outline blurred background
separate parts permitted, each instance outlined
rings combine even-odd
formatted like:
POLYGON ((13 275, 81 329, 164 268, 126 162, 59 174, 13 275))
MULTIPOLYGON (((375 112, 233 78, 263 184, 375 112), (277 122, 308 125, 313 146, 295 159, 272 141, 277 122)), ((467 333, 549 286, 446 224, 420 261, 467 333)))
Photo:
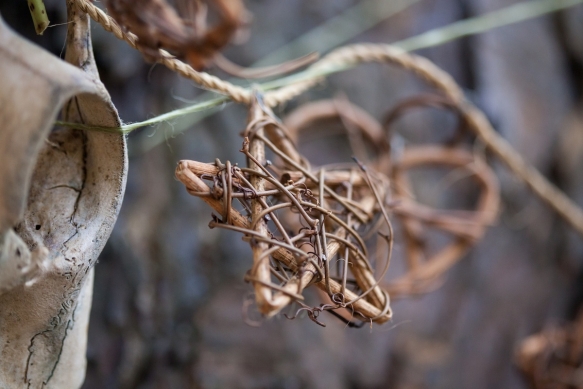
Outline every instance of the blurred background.
MULTIPOLYGON (((393 323, 353 330, 331 316, 321 316, 328 327, 321 328, 305 317, 290 321, 279 315, 255 328, 246 324, 241 310, 252 289, 242 280, 251 263, 251 251, 237 234, 206 228, 212 213, 201 201, 188 195, 173 173, 179 159, 243 161, 239 152, 246 114, 244 108, 230 104, 195 124, 192 116, 128 135, 130 158, 127 191, 118 221, 96 267, 95 288, 89 333, 87 378, 84 388, 330 388, 353 389, 394 388, 529 388, 513 361, 516 348, 526 336, 574 319, 583 300, 583 239, 575 233, 499 163, 492 161, 502 187, 502 209, 498 222, 461 262, 449 271, 442 286, 428 295, 393 301, 393 323)), ((566 10, 417 52, 451 73, 473 103, 484 110, 496 128, 528 160, 579 204, 583 204, 583 5, 566 10)), ((329 51, 336 40, 389 43, 513 4, 514 0, 477 0, 363 1, 257 0, 244 3, 253 16, 247 41, 224 50, 225 57, 247 67, 319 26, 320 34, 271 60, 285 60, 313 51, 329 51), (334 17, 352 15, 351 23, 325 24, 334 17)), ((163 67, 145 63, 139 54, 95 24, 93 30, 95 56, 103 81, 125 122, 139 121, 200 100, 204 91, 163 67)), ((367 65, 331 77, 325 83, 276 111, 281 117, 301 103, 342 95, 380 120, 389 108, 401 99, 427 89, 406 72, 379 65, 367 65)), ((63 55, 66 25, 52 27, 37 37, 25 2, 0 2, 2 16, 16 31, 58 55, 63 55)), ((411 115, 398 127, 406 142, 421 143, 443 139, 452 131, 453 118, 441 112, 422 112, 411 115)), ((328 152, 302 141, 299 147, 318 164, 345 159, 331 129, 328 152)), ((52 25, 66 22, 65 1, 44 0, 52 25)), ((420 191, 429 190, 435 179, 414 183, 420 191)), ((466 204, 463 198, 444 198, 444 205, 466 204)), ((261 320, 251 306, 248 316, 261 320)))

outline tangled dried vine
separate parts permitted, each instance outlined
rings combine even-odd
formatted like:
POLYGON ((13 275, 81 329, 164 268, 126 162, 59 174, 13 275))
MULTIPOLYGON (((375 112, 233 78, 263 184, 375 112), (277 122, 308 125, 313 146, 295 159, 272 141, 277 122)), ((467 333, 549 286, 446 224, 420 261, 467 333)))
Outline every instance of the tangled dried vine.
MULTIPOLYGON (((294 130, 286 130, 268 108, 286 102, 320 82, 324 76, 366 62, 380 62, 394 64, 415 73, 438 90, 439 96, 433 102, 421 101, 455 111, 460 117, 460 128, 473 133, 539 196, 579 232, 583 235, 583 211, 532 167, 493 129, 482 112, 465 100, 461 90, 450 76, 425 59, 388 45, 360 44, 339 48, 312 65, 304 72, 280 83, 281 88, 266 92, 259 100, 256 93, 195 69, 162 50, 155 51, 160 41, 144 47, 133 33, 124 29, 88 0, 69 0, 114 34, 142 52, 149 51, 159 62, 203 87, 225 95, 234 101, 250 105, 253 115, 246 132, 249 143, 242 149, 250 162, 246 168, 233 167, 228 163, 203 164, 182 160, 176 173, 191 193, 201 197, 223 217, 210 223, 215 227, 236 229, 246 236, 253 248, 254 264, 247 279, 254 285, 260 311, 269 316, 278 312, 291 301, 297 301, 316 323, 319 312, 348 308, 349 317, 367 321, 384 322, 391 318, 389 291, 393 296, 430 290, 443 272, 459 259, 480 236, 495 217, 498 203, 496 180, 484 162, 458 147, 433 147, 405 150, 400 159, 394 158, 387 142, 379 142, 378 159, 364 165, 324 167, 313 170, 293 145, 294 130), (426 165, 443 165, 465 170, 475 178, 483 191, 475 211, 449 213, 436 211, 415 203, 408 194, 406 170, 426 165), (387 240, 390 248, 393 237, 389 214, 402 224, 408 267, 407 273, 384 289, 380 287, 383 277, 372 273, 363 232, 367 228, 376 233, 376 240, 387 240), (452 243, 437 252, 427 254, 423 239, 424 227, 438 228, 453 235, 452 243), (304 304, 302 292, 309 283, 316 283, 328 298, 320 307, 312 308, 304 304), (281 159, 280 164, 268 166, 263 154, 266 146, 281 159), (243 209, 233 206, 233 200, 240 202, 243 209), (290 215, 301 219, 289 224, 290 215), (205 182, 205 178, 214 182, 211 188, 205 182), (384 220, 384 232, 380 227, 379 220, 384 220), (279 220, 277 213, 284 213, 285 217, 279 220), (348 267, 331 264, 333 260, 348 267), (349 269, 354 279, 348 279, 349 269)), ((366 124, 360 117, 352 122, 365 135, 379 141, 383 126, 366 124)), ((395 109, 388 119, 389 123, 409 106, 420 105, 415 102, 406 102, 395 109)), ((341 119, 351 121, 345 113, 341 119)))
POLYGON ((175 173, 190 194, 201 198, 219 214, 210 223, 210 228, 222 228, 240 232, 250 244, 253 252, 253 265, 245 278, 253 284, 259 311, 269 318, 293 302, 300 305, 299 311, 306 310, 310 319, 321 325, 317 315, 324 311, 334 311, 354 326, 355 321, 383 323, 391 319, 390 297, 425 292, 481 237, 487 225, 492 222, 497 213, 498 195, 496 180, 488 167, 464 149, 438 146, 421 146, 407 149, 400 158, 388 158, 390 148, 381 125, 363 111, 347 102, 319 102, 300 108, 283 125, 263 103, 259 95, 250 109, 250 115, 241 152, 247 157, 247 168, 217 161, 213 164, 181 160, 175 173), (333 115, 353 122, 361 135, 377 148, 377 159, 365 164, 361 162, 314 167, 297 151, 293 140, 301 130, 313 122, 333 115), (417 203, 411 198, 405 175, 407 170, 424 165, 444 165, 468 170, 483 189, 475 212, 438 211, 417 203), (407 273, 388 285, 385 279, 391 260, 394 238, 393 219, 403 226, 405 244, 407 248, 407 273), (451 244, 434 253, 428 254, 421 235, 425 226, 441 229, 454 236, 451 244), (306 303, 303 290, 314 283, 322 292, 323 301, 319 306, 311 307, 306 303), (276 163, 266 160, 266 148, 278 158, 276 163), (380 272, 373 271, 375 260, 380 272))
MULTIPOLYGON (((380 229, 374 224, 389 192, 388 181, 363 167, 322 167, 316 171, 312 170, 306 160, 299 155, 282 126, 258 100, 253 104, 241 151, 248 158, 248 167, 242 168, 226 163, 204 164, 191 161, 181 161, 176 172, 178 179, 184 183, 189 193, 200 197, 221 215, 221 219, 215 218, 209 226, 241 231, 252 245, 253 265, 246 278, 254 285, 258 308, 265 316, 273 316, 294 300, 308 308, 304 303, 303 290, 313 282, 326 292, 333 303, 319 308, 323 311, 350 307, 361 319, 383 323, 392 317, 389 295, 379 287, 380 278, 373 277, 366 244, 357 230, 367 225, 374 230, 380 229), (266 160, 265 148, 271 150, 282 162, 277 167, 266 160), (205 184, 204 179, 213 182, 212 188, 205 184), (355 279, 348 279, 349 267, 355 279), (240 204, 237 208, 234 201, 240 204)), ((388 217, 384 217, 389 232, 385 238, 390 246, 383 273, 388 269, 393 237, 388 217)), ((311 317, 316 321, 315 311, 310 308, 311 317)))

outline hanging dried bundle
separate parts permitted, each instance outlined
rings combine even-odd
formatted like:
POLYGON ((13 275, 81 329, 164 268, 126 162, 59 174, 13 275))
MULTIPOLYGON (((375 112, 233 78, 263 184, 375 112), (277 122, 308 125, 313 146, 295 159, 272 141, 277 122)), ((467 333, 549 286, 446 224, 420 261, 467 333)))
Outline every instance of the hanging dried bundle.
POLYGON ((159 49, 164 49, 179 57, 184 58, 194 69, 199 70, 209 65, 216 54, 230 42, 247 17, 247 12, 240 0, 208 0, 204 2, 200 0, 176 0, 176 9, 164 0, 107 0, 107 8, 112 17, 125 29, 135 34, 138 38, 137 46, 148 60, 155 61, 160 57, 159 49), (216 12, 219 20, 212 26, 207 26, 208 6, 216 12))
MULTIPOLYGON (((253 252, 253 265, 245 278, 253 284, 259 311, 269 318, 294 301, 316 323, 323 325, 317 316, 324 311, 330 311, 352 325, 361 322, 384 323, 392 318, 389 294, 402 295, 427 291, 480 237, 497 212, 498 196, 496 180, 487 166, 462 149, 428 146, 406 149, 401 158, 391 158, 382 126, 362 110, 347 102, 319 102, 304 106, 289 117, 284 127, 258 98, 252 106, 242 151, 248 159, 247 168, 217 161, 213 164, 181 160, 175 173, 189 193, 206 201, 221 217, 214 216, 209 226, 241 232, 250 244, 253 252), (482 189, 476 211, 437 211, 417 203, 411 198, 405 175, 406 170, 423 165, 442 165, 467 169, 482 189), (356 163, 330 165, 313 168, 298 152, 293 141, 304 127, 318 119, 338 116, 346 122, 350 138, 367 139, 377 150, 378 158, 365 164, 356 159, 356 163), (407 251, 407 274, 383 288, 391 259, 394 234, 391 218, 396 218, 403 226, 407 251), (441 229, 453 235, 452 243, 436 253, 427 254, 421 233, 426 226, 441 229), (303 292, 306 287, 313 284, 322 291, 323 303, 313 308, 306 303, 303 292), (266 148, 278 158, 274 164, 266 159, 266 148)), ((353 141, 356 156, 362 153, 353 141)))

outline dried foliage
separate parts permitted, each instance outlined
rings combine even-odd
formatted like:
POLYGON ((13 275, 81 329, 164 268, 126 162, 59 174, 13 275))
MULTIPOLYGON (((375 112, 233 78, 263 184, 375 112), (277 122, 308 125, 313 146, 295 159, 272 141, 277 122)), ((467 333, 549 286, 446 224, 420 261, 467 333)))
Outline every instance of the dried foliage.
POLYGON ((176 0, 176 9, 164 0, 149 0, 145 1, 127 0, 107 0, 107 7, 109 12, 113 17, 126 31, 130 31, 138 37, 137 46, 148 61, 156 61, 160 59, 159 49, 164 49, 184 59, 196 70, 200 70, 209 65, 218 51, 230 42, 246 18, 246 11, 241 0, 210 0, 206 1, 176 0), (209 6, 216 12, 219 20, 212 26, 207 26, 207 17, 209 6))
POLYGON ((583 362, 583 310, 576 320, 561 328, 551 328, 523 340, 516 354, 517 363, 533 388, 538 389, 566 389, 583 387, 583 377, 580 370, 583 362))
MULTIPOLYGON (((482 236, 486 226, 496 217, 499 198, 496 180, 486 164, 461 147, 421 146, 406 148, 399 156, 390 154, 390 144, 381 125, 364 111, 346 101, 323 101, 305 105, 291 114, 284 126, 262 102, 258 95, 251 111, 241 152, 247 157, 248 165, 244 168, 219 161, 209 164, 192 161, 180 161, 175 175, 186 187, 189 193, 202 199, 222 216, 213 216, 210 226, 242 232, 253 250, 253 265, 245 279, 253 284, 259 311, 268 317, 276 314, 293 301, 300 306, 298 312, 305 310, 313 321, 322 325, 317 316, 323 311, 331 311, 352 325, 357 325, 355 321, 383 323, 391 319, 390 297, 428 291, 452 265, 482 236), (439 211, 420 204, 412 198, 406 175, 407 169, 440 165, 463 169, 476 179, 482 191, 475 211, 439 211), (303 128, 322 119, 336 117, 344 121, 355 154, 364 161, 369 159, 360 140, 366 139, 375 149, 377 157, 365 164, 355 158, 356 163, 338 164, 313 168, 297 150, 294 142, 303 128), (396 281, 382 287, 390 264, 395 236, 392 225, 394 219, 402 225, 408 272, 396 281), (450 244, 436 252, 428 253, 423 236, 426 227, 440 229, 454 236, 450 244), (313 283, 323 292, 323 303, 311 308, 305 301, 303 290, 313 283), (276 163, 266 160, 266 148, 278 158, 276 163)), ((424 97, 420 101, 424 104, 435 99, 424 97)), ((448 101, 443 104, 449 108, 456 105, 448 101)))

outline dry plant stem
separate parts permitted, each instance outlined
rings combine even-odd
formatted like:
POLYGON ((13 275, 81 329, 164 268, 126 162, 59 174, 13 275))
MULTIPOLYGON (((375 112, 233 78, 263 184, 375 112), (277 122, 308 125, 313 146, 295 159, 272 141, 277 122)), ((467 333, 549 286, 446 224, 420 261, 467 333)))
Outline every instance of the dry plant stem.
MULTIPOLYGON (((269 136, 273 144, 266 140, 266 144, 290 166, 300 170, 311 179, 318 188, 319 196, 319 206, 301 203, 305 206, 309 206, 316 210, 320 211, 320 225, 319 232, 316 236, 316 243, 323 258, 326 290, 330 297, 337 292, 333 293, 330 287, 330 262, 341 246, 333 245, 334 252, 328 251, 326 228, 324 221, 325 215, 343 227, 335 232, 334 236, 349 234, 354 237, 362 249, 362 255, 360 250, 356 249, 352 271, 358 285, 365 293, 356 299, 359 299, 366 295, 373 304, 379 307, 385 306, 387 298, 378 285, 379 281, 374 278, 366 256, 366 246, 354 229, 359 225, 357 223, 354 228, 326 210, 324 194, 326 193, 347 207, 347 203, 338 196, 325 182, 325 176, 326 172, 324 168, 320 169, 318 179, 298 164, 301 159, 289 137, 288 132, 281 125, 273 125, 269 136), (279 151, 279 147, 284 149, 279 151)), ((360 203, 368 207, 363 208, 364 214, 361 219, 362 223, 369 222, 371 213, 376 205, 375 201, 368 201, 363 198, 360 203)), ((298 284, 298 292, 310 283, 316 273, 312 269, 300 276, 301 280, 293 282, 298 284)), ((378 138, 382 136, 382 129, 378 126, 371 132, 378 138)), ((360 115, 353 119, 357 124, 359 118, 366 115, 360 111, 360 115)), ((371 126, 368 115, 365 119, 365 124, 371 126)), ((341 290, 346 292, 346 281, 344 278, 344 286, 341 290)), ((255 136, 261 138, 263 134, 256 132, 255 136)), ((342 294, 343 302, 346 297, 342 294)), ((370 187, 370 182, 366 182, 370 187)))
MULTIPOLYGON (((272 289, 267 285, 271 284, 271 278, 269 258, 265 253, 269 248, 269 245, 264 242, 259 242, 252 244, 253 258, 253 266, 250 272, 255 291, 258 310, 263 314, 267 316, 271 316, 290 303, 290 296, 283 295, 272 298, 272 289)), ((259 198, 253 198, 251 202, 252 223, 256 232, 270 240, 268 229, 264 218, 260 216, 263 210, 263 205, 259 198)), ((249 154, 253 156, 254 161, 250 161, 250 168, 259 173, 263 173, 260 163, 265 160, 265 147, 263 142, 255 136, 252 136, 249 145, 249 154)), ((265 191, 265 181, 261 174, 253 174, 250 179, 251 186, 258 191, 265 191)), ((254 102, 250 109, 250 116, 249 121, 251 125, 263 116, 263 112, 258 104, 254 102)), ((262 125, 255 129, 255 134, 262 134, 264 130, 262 125)), ((250 125, 245 134, 249 135, 250 125)))
MULTIPOLYGON (((324 279, 327 293, 331 296, 333 294, 329 281, 329 261, 336 255, 342 244, 349 250, 354 251, 354 259, 351 269, 361 290, 367 291, 371 288, 369 300, 377 306, 382 306, 386 300, 384 294, 377 285, 378 281, 372 276, 371 269, 367 261, 366 254, 347 240, 340 238, 339 235, 346 235, 346 230, 358 241, 363 250, 365 249, 364 243, 351 227, 336 216, 329 214, 330 219, 343 226, 333 234, 327 234, 325 228, 319 231, 321 246, 320 252, 324 253, 323 261, 325 268, 324 279), (328 237, 331 239, 330 244, 325 243, 328 237)), ((319 267, 311 263, 300 274, 292 277, 280 292, 289 295, 301 293, 303 289, 313 282, 314 276, 319 274, 319 267)), ((206 164, 197 163, 190 161, 184 161, 184 166, 197 176, 210 173, 218 173, 219 169, 206 164)), ((293 203, 287 202, 268 208, 265 202, 261 204, 263 208, 262 212, 253 218, 250 228, 256 231, 257 223, 263 221, 263 216, 279 208, 285 208, 293 203)), ((310 203, 301 202, 295 206, 300 210, 304 206, 320 211, 321 216, 320 225, 325 225, 323 216, 327 214, 326 207, 316 206, 310 203)), ((325 204, 323 188, 327 172, 323 168, 319 172, 319 182, 320 204, 325 204)), ((372 197, 361 199, 363 210, 367 214, 371 213, 376 203, 372 197)), ((238 230, 244 234, 251 235, 263 242, 273 244, 273 240, 266 238, 255 232, 252 234, 248 231, 238 230)), ((298 250, 290 246, 289 237, 283 237, 288 241, 289 245, 276 244, 292 252, 298 250)), ((279 249, 274 247, 263 253, 262 258, 279 249)), ((223 226, 213 223, 213 227, 221 227, 231 229, 236 227, 223 226)), ((251 162, 257 166, 256 159, 252 158, 251 162)), ((277 221, 277 217, 272 217, 273 222, 277 221)), ((351 176, 355 176, 353 169, 351 176)), ((282 227, 279 232, 284 232, 282 227)), ((262 123, 260 120, 254 123, 262 123)), ((260 170, 266 170, 260 166, 260 170)), ((267 285, 264 281, 261 285, 267 285)), ((260 132, 254 131, 255 135, 260 132)), ((242 182, 245 177, 241 177, 242 182)))
MULTIPOLYGON (((189 165, 191 161, 180 161, 176 170, 176 178, 183 183, 189 192, 194 193, 207 193, 210 195, 199 197, 218 213, 223 214, 223 202, 210 196, 211 190, 197 175, 190 170, 189 165)), ((380 324, 391 319, 391 315, 387 313, 383 315, 383 311, 367 301, 362 299, 355 302, 350 309, 352 308, 367 318, 378 318, 373 321, 380 324)), ((273 254, 274 259, 281 262, 291 270, 296 273, 300 270, 295 257, 289 250, 282 248, 278 248, 273 254)), ((305 271, 299 280, 295 281, 287 289, 293 289, 289 291, 296 294, 298 285, 306 287, 313 278, 312 270, 318 274, 316 267, 310 268, 314 264, 308 263, 305 271)), ((234 209, 231 209, 230 217, 234 225, 248 230, 250 226, 246 218, 234 209)), ((327 249, 330 256, 336 255, 341 246, 338 242, 333 241, 328 244, 327 249)), ((340 293, 342 290, 342 286, 334 280, 330 280, 330 289, 332 293, 340 293)), ((356 300, 358 296, 350 290, 346 290, 344 294, 347 300, 356 300)), ((322 280, 315 284, 321 289, 325 291, 326 287, 322 280)))
MULTIPOLYGON (((330 295, 332 294, 330 288, 329 284, 330 278, 330 262, 332 258, 327 250, 326 233, 325 213, 321 212, 319 220, 319 232, 317 236, 319 245, 324 248, 323 253, 321 250, 322 259, 324 263, 326 292, 330 295)), ((319 173, 319 205, 326 208, 324 196, 324 179, 325 171, 323 167, 319 173)))
POLYGON ((232 62, 220 53, 214 58, 215 65, 229 75, 244 79, 263 78, 278 76, 295 71, 314 62, 319 59, 319 55, 316 51, 306 55, 286 62, 281 64, 259 68, 246 68, 238 65, 232 62))
POLYGON ((50 22, 48 18, 43 0, 28 0, 28 5, 33 21, 35 29, 37 35, 42 35, 43 33, 49 25, 50 22))
MULTIPOLYGON (((316 236, 316 243, 324 268, 324 283, 326 291, 331 297, 333 293, 330 286, 329 270, 329 262, 341 247, 337 244, 332 246, 333 254, 327 250, 324 216, 329 212, 323 207, 324 201, 324 171, 322 168, 318 182, 320 197, 319 206, 303 202, 295 208, 304 213, 304 218, 309 224, 311 219, 303 210, 304 205, 320 211, 319 232, 316 236)), ((262 120, 260 114, 268 114, 261 109, 259 104, 254 104, 251 109, 256 118, 250 122, 261 127, 252 131, 252 125, 246 134, 252 137, 249 155, 254 170, 267 172, 265 168, 261 166, 262 157, 264 157, 264 144, 261 140, 257 141, 254 139, 263 137, 263 124, 267 124, 270 120, 262 120), (260 146, 253 149, 254 143, 260 146)), ((354 269, 354 273, 360 287, 368 293, 373 290, 373 303, 378 306, 382 306, 385 299, 380 288, 376 287, 378 283, 369 271, 365 256, 363 261, 360 257, 354 269)), ((298 276, 294 276, 284 288, 283 293, 294 291, 298 294, 310 284, 319 269, 311 263, 298 276)), ((362 248, 366 252, 364 243, 352 228, 333 215, 328 216, 334 218, 336 222, 344 226, 359 242, 362 248)), ((287 137, 283 136, 281 127, 278 131, 271 131, 272 136, 278 143, 288 146, 293 150, 290 145, 286 143, 287 137)), ((264 224, 264 220, 257 221, 256 209, 252 209, 253 215, 253 223, 256 231, 260 223, 264 224)), ((257 190, 261 190, 252 179, 251 184, 257 190)), ((274 299, 280 299, 286 296, 275 295, 274 299)), ((278 182, 274 180, 274 185, 281 186, 278 182)), ((259 259, 266 258, 265 252, 259 259)), ((264 128, 274 127, 275 123, 264 128)), ((254 269, 258 266, 256 259, 254 269)), ((363 298, 362 294, 357 299, 363 298)), ((315 227, 315 223, 310 223, 315 227)))
MULTIPOLYGON (((346 285, 348 273, 348 266, 350 258, 350 251, 348 246, 346 244, 345 248, 344 255, 343 261, 344 259, 343 265, 341 290, 342 296, 345 296, 346 289, 346 285)), ((354 178, 355 175, 352 169, 350 173, 350 178, 348 182, 347 194, 346 196, 348 200, 351 200, 353 196, 353 192, 354 178)), ((352 221, 352 216, 350 213, 347 217, 347 223, 350 225, 352 221)), ((343 302, 345 302, 344 297, 343 298, 343 302)))

